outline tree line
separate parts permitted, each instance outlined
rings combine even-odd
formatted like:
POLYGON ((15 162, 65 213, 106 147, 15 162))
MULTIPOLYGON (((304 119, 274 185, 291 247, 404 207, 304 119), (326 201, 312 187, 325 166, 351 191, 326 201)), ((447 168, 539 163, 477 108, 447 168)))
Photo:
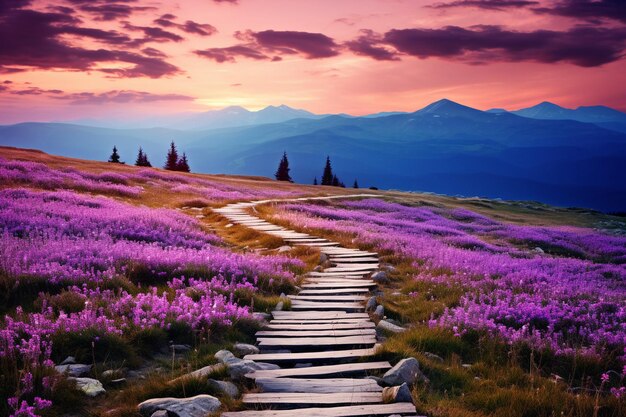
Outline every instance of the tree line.
MULTIPOLYGON (((190 172, 190 168, 186 153, 183 152, 182 156, 179 156, 175 143, 172 141, 166 157, 166 162, 163 168, 167 170, 185 172, 190 172)), ((136 158, 135 165, 143 167, 152 167, 147 155, 143 150, 140 146, 136 158)), ((122 161, 116 146, 114 146, 112 153, 107 162, 125 164, 122 161)))
MULTIPOLYGON (((345 188, 345 184, 333 173, 331 161, 329 156, 327 156, 320 183, 318 183, 317 177, 314 178, 313 185, 318 185, 335 186, 345 188)), ((284 152, 276 172, 275 175, 276 180, 283 181, 293 182, 289 173, 290 171, 288 158, 286 152, 284 152)), ((353 188, 359 188, 358 180, 354 179, 353 188)))

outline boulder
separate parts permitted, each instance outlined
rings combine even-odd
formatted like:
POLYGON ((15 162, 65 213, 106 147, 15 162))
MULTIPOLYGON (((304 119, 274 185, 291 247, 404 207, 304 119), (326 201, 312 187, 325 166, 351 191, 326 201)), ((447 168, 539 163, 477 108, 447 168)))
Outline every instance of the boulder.
POLYGON ((152 414, 160 410, 166 411, 180 417, 204 417, 208 414, 218 410, 222 403, 216 398, 209 395, 203 394, 187 398, 173 398, 171 397, 150 399, 143 402, 138 405, 139 412, 144 416, 152 416, 152 414))
POLYGON ((324 253, 320 253, 320 257, 319 262, 321 264, 323 264, 329 260, 329 259, 328 255, 324 253))
POLYGON ((222 363, 218 363, 220 364, 209 365, 194 371, 186 374, 171 381, 173 383, 180 381, 181 379, 192 378, 199 379, 206 378, 210 376, 215 373, 220 372, 227 367, 222 363))
POLYGON ((80 378, 68 378, 76 383, 76 387, 80 390, 86 395, 92 397, 97 396, 106 392, 101 382, 95 379, 91 378, 82 377, 80 378))
POLYGON ((383 386, 384 384, 382 378, 376 376, 370 375, 371 376, 367 376, 366 379, 370 379, 376 382, 378 385, 383 386))
POLYGON ((377 299, 375 296, 371 296, 373 297, 369 298, 366 304, 366 308, 365 306, 366 311, 373 311, 376 309, 377 303, 377 299))
POLYGON ((159 410, 155 412, 149 417, 169 417, 169 413, 165 410, 159 410))
POLYGON ((69 356, 59 364, 62 365, 76 364, 76 360, 75 357, 71 356, 69 356))
POLYGON ((210 379, 206 382, 208 382, 209 386, 231 398, 237 398, 239 395, 239 390, 236 385, 231 382, 226 381, 222 381, 210 379))
POLYGON ((541 247, 535 247, 534 250, 536 252, 542 254, 546 253, 545 252, 541 247))
POLYGON ((220 363, 227 363, 225 362, 232 359, 236 359, 236 358, 233 354, 233 353, 227 350, 223 349, 215 353, 214 356, 220 363))
POLYGON ((405 328, 394 324, 386 320, 380 320, 377 325, 376 328, 377 330, 386 331, 394 333, 400 333, 406 331, 406 329, 405 328))
POLYGON ((271 319, 272 317, 272 315, 267 313, 259 312, 253 312, 252 315, 254 319, 259 320, 264 320, 266 321, 271 319))
POLYGON ((384 308, 382 305, 378 305, 375 310, 373 314, 376 316, 380 319, 382 319, 384 316, 384 308))
POLYGON ((235 355, 240 356, 244 356, 250 354, 257 354, 260 352, 259 348, 253 345, 242 343, 235 343, 234 347, 234 351, 235 355))
POLYGON ((407 402, 413 402, 410 389, 406 383, 404 383, 398 386, 387 387, 383 389, 382 397, 384 403, 407 402))
POLYGON ((287 252, 291 250, 291 246, 285 245, 283 246, 282 246, 277 249, 278 253, 282 253, 287 252))
POLYGON ((377 272, 373 273, 371 277, 374 282, 379 283, 387 283, 388 281, 388 277, 386 272, 384 271, 379 271, 377 272))
POLYGON ((260 362, 256 362, 249 360, 239 359, 235 361, 230 361, 226 363, 230 377, 233 379, 239 379, 243 378, 247 374, 253 372, 257 370, 268 370, 281 369, 278 365, 267 363, 260 362))
POLYGON ((400 361, 391 369, 386 372, 383 376, 384 383, 388 386, 402 385, 403 383, 412 384, 418 380, 426 382, 428 380, 420 370, 418 361, 414 358, 408 358, 400 361))
POLYGON ((276 305, 274 309, 276 311, 282 311, 283 309, 284 304, 283 301, 279 301, 276 305))
POLYGON ((73 377, 81 377, 90 373, 92 365, 79 364, 68 364, 64 365, 58 365, 54 368, 60 373, 67 374, 73 377))
POLYGON ((191 350, 191 346, 184 344, 172 344, 169 349, 175 353, 185 353, 191 350))

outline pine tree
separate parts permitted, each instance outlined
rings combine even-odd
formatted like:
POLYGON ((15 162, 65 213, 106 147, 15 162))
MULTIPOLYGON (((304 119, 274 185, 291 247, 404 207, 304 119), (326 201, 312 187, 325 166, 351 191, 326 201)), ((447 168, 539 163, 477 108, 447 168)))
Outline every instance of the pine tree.
POLYGON ((167 155, 166 162, 164 169, 169 170, 175 171, 178 170, 178 161, 179 163, 178 153, 176 149, 175 143, 172 141, 167 155))
POLYGON ((284 152, 283 156, 280 161, 278 168, 275 174, 275 176, 276 180, 283 181, 287 181, 291 182, 292 180, 289 174, 290 168, 289 169, 289 164, 286 152, 284 152))
POLYGON ((333 175, 333 177, 331 181, 331 185, 334 186, 340 186, 340 182, 337 176, 335 175, 333 175))
POLYGON ((177 163, 177 170, 183 172, 190 172, 190 169, 187 158, 185 153, 183 153, 183 155, 179 161, 177 163))
POLYGON ((353 184, 353 188, 358 189, 359 187, 357 180, 355 179, 353 184))
POLYGON ((120 157, 117 150, 116 146, 114 146, 113 149, 112 153, 108 161, 108 162, 113 163, 121 163, 120 161, 120 157))
POLYGON ((137 166, 146 167, 150 167, 152 166, 148 159, 146 154, 143 151, 141 147, 140 146, 138 153, 135 164, 137 166))
POLYGON ((317 177, 315 177, 313 183, 313 185, 318 185, 318 182, 317 177))
POLYGON ((333 180, 333 176, 331 164, 329 156, 327 156, 326 164, 324 169, 323 174, 321 181, 321 185, 332 185, 333 180))

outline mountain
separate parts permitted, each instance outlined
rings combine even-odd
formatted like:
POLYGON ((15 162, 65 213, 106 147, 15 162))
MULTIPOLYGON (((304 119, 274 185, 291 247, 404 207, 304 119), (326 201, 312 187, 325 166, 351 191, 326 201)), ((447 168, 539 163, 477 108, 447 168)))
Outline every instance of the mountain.
MULTIPOLYGON (((351 117, 335 115, 316 118, 297 117, 278 123, 268 123, 206 130, 148 129, 105 129, 71 125, 31 123, 0 127, 0 144, 41 149, 47 152, 92 159, 106 160, 113 145, 117 145, 124 160, 133 162, 138 146, 143 146, 154 165, 162 165, 169 141, 174 139, 181 151, 186 151, 193 171, 272 176, 283 151, 288 152, 292 177, 298 182, 309 183, 321 174, 326 155, 330 156, 337 174, 347 185, 356 178, 362 186, 428 191, 441 193, 542 201, 556 205, 587 207, 610 211, 625 211, 626 202, 626 134, 602 128, 595 124, 570 120, 534 119, 507 112, 484 112, 447 100, 441 100, 414 112, 375 117, 351 117)), ((268 110, 284 114, 280 107, 268 110)), ((233 113, 246 113, 233 108, 233 113)))
POLYGON ((510 112, 523 117, 550 120, 574 120, 587 123, 592 123, 602 127, 622 132, 626 132, 626 113, 604 106, 580 106, 575 109, 568 109, 549 102, 543 102, 539 104, 531 107, 510 112))

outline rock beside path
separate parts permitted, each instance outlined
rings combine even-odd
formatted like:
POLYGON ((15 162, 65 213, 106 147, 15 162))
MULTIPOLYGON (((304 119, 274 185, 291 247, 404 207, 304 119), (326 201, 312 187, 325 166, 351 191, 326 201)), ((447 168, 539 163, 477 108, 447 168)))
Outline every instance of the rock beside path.
POLYGON ((380 320, 376 327, 377 330, 387 331, 389 332, 396 333, 400 333, 406 331, 406 328, 396 325, 386 320, 380 320))
POLYGON ((162 398, 156 398, 147 400, 138 405, 139 412, 144 416, 149 417, 158 411, 163 410, 173 414, 179 417, 204 417, 209 413, 216 411, 220 408, 221 402, 216 398, 209 395, 204 394, 186 398, 174 398, 170 397, 162 398))
POLYGON ((233 348, 234 348, 234 354, 238 356, 244 356, 250 354, 258 354, 260 351, 260 349, 254 345, 242 343, 236 343, 233 348))
POLYGON ((89 374, 92 368, 92 365, 78 364, 67 364, 61 365, 54 366, 58 373, 67 374, 73 377, 81 377, 85 375, 89 374))
POLYGON ((384 403, 407 402, 413 402, 410 389, 406 383, 403 383, 402 385, 384 388, 382 394, 384 403))
POLYGON ((419 380, 425 382, 429 380, 424 376, 419 367, 419 362, 414 358, 408 358, 400 361, 392 368, 383 375, 383 381, 388 386, 394 386, 404 384, 402 383, 412 384, 419 380))
POLYGON ((90 397, 94 397, 105 393, 106 391, 100 381, 92 378, 82 377, 84 378, 68 378, 76 383, 76 387, 80 390, 86 395, 90 397))
POLYGON ((237 398, 239 395, 239 390, 236 385, 231 382, 225 381, 221 381, 212 379, 208 379, 208 384, 214 389, 226 395, 231 398, 237 398))

